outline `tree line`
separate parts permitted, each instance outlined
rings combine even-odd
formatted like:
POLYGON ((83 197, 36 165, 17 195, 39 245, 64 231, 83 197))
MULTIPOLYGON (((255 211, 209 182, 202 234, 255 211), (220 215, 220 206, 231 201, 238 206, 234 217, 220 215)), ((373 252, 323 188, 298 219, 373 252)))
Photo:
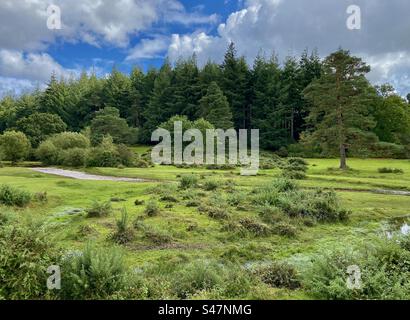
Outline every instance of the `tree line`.
MULTIPOLYGON (((322 60, 316 52, 305 51, 300 57, 289 57, 281 64, 275 55, 268 57, 260 53, 250 67, 245 58, 238 55, 232 42, 226 51, 222 65, 209 61, 202 68, 198 67, 195 56, 188 59, 181 59, 172 65, 167 59, 160 68, 152 68, 145 72, 136 67, 128 76, 114 68, 109 76, 102 78, 84 72, 76 79, 57 79, 53 74, 46 89, 17 97, 7 96, 0 101, 0 133, 12 130, 25 133, 34 148, 54 134, 66 131, 91 133, 91 141, 96 144, 102 141, 104 135, 110 134, 116 143, 136 144, 135 143, 149 144, 154 130, 174 116, 184 116, 191 122, 202 118, 217 128, 260 129, 261 148, 275 151, 285 155, 289 153, 307 156, 377 156, 408 157, 410 152, 410 104, 395 92, 391 85, 372 86, 365 76, 371 69, 364 61, 341 49, 322 60)), ((341 166, 346 167, 342 160, 341 166)))

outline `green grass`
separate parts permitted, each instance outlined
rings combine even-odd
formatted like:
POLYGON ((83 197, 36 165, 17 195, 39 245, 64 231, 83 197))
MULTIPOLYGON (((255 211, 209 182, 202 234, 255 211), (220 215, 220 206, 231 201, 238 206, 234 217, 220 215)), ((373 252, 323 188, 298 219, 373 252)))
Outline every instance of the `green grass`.
MULTIPOLYGON (((192 173, 205 177, 215 178, 222 183, 232 179, 237 189, 245 192, 269 182, 280 174, 279 170, 261 170, 257 177, 240 177, 239 170, 217 171, 201 169, 179 169, 172 166, 157 167, 148 169, 128 168, 124 169, 108 168, 86 169, 89 173, 117 176, 144 178, 153 182, 137 183, 99 181, 83 181, 64 178, 34 172, 25 167, 0 167, 0 184, 6 184, 35 193, 47 191, 48 200, 46 204, 32 203, 27 208, 15 209, 21 219, 35 217, 43 219, 52 225, 54 232, 49 237, 67 250, 81 249, 89 240, 101 246, 113 246, 110 236, 115 230, 117 221, 120 217, 122 208, 127 208, 130 224, 139 216, 146 226, 167 234, 172 238, 171 243, 159 245, 152 242, 141 230, 137 230, 135 240, 123 247, 129 267, 141 267, 150 263, 158 264, 181 255, 189 260, 206 259, 234 260, 242 264, 259 261, 286 260, 298 266, 309 260, 310 256, 332 246, 361 243, 380 231, 381 225, 389 218, 410 214, 410 197, 374 194, 370 191, 378 188, 410 190, 410 160, 373 160, 349 159, 350 171, 329 170, 338 166, 337 159, 309 159, 308 179, 299 182, 301 186, 307 188, 320 187, 336 189, 343 206, 353 212, 350 219, 347 223, 319 224, 312 227, 301 227, 296 238, 290 238, 273 235, 265 237, 236 237, 221 228, 221 222, 199 213, 196 207, 187 207, 181 191, 176 191, 177 202, 160 201, 161 212, 158 216, 148 217, 144 213, 145 205, 135 206, 135 199, 145 200, 146 204, 153 197, 160 199, 158 192, 152 191, 155 186, 173 185, 177 188, 179 176, 192 173), (126 200, 112 203, 114 211, 109 217, 87 218, 85 211, 95 201, 109 201, 112 197, 126 200), (404 174, 379 174, 377 168, 388 167, 402 169, 404 174), (78 209, 79 213, 67 214, 74 209, 78 209)), ((309 293, 301 289, 293 291, 269 288, 268 299, 300 299, 310 298, 309 293)), ((257 212, 252 209, 246 211, 233 209, 231 213, 235 218, 244 217, 258 218, 257 212)), ((135 152, 142 153, 147 150, 142 147, 136 147, 135 152)), ((210 197, 211 192, 195 189, 204 193, 205 198, 210 197)), ((227 197, 227 190, 221 189, 218 194, 227 197)), ((199 184, 203 183, 205 179, 199 179, 199 184)))

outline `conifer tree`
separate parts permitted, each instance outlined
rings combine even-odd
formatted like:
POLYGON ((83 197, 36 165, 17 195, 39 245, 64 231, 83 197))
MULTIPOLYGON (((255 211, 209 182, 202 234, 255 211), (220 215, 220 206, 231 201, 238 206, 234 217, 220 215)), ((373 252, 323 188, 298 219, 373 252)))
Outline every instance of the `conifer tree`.
POLYGON ((216 82, 212 82, 209 87, 206 95, 200 100, 200 104, 202 112, 202 117, 206 120, 210 122, 215 128, 220 129, 229 129, 233 128, 232 115, 231 110, 230 112, 229 104, 221 89, 219 87, 216 82))

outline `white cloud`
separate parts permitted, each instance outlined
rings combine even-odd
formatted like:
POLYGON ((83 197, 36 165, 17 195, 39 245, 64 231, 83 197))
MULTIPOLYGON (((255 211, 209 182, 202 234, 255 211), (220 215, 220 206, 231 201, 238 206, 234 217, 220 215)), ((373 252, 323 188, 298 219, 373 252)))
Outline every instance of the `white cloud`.
POLYGON ((53 2, 61 8, 62 30, 47 30, 47 15, 46 10, 50 2, 49 0, 0 0, 0 45, 2 49, 23 50, 40 50, 59 39, 75 42, 80 41, 96 46, 106 43, 125 48, 129 43, 129 37, 148 30, 157 22, 172 22, 186 25, 216 23, 217 19, 216 15, 207 16, 197 12, 188 13, 180 2, 176 0, 120 0, 116 1, 108 0, 57 0, 53 2))
POLYGON ((25 54, 19 51, 5 50, 0 50, 0 75, 3 77, 26 80, 44 82, 50 79, 50 75, 54 73, 58 77, 68 76, 78 74, 78 70, 69 70, 64 68, 59 64, 49 55, 45 53, 38 54, 34 53, 25 54))
POLYGON ((158 36, 151 39, 142 39, 138 45, 137 45, 129 51, 129 55, 126 57, 126 61, 133 61, 141 59, 145 59, 162 58, 164 52, 168 48, 169 44, 169 38, 161 36, 158 36))
POLYGON ((229 15, 225 22, 220 24, 215 36, 198 31, 191 34, 179 35, 174 35, 168 50, 169 57, 174 60, 181 56, 186 57, 196 53, 199 63, 203 64, 209 59, 220 62, 227 47, 231 41, 235 42, 239 55, 245 55, 250 63, 262 48, 266 53, 275 52, 281 59, 290 54, 300 54, 305 48, 316 49, 324 56, 341 47, 351 50, 353 54, 357 54, 368 59, 374 69, 371 78, 375 81, 391 81, 404 90, 410 91, 410 86, 408 78, 408 62, 410 58, 410 39, 408 35, 410 28, 410 20, 407 15, 410 10, 410 2, 406 0, 377 1, 371 0, 355 0, 354 4, 359 5, 362 10, 362 30, 347 30, 346 23, 348 16, 346 12, 347 7, 352 4, 352 0, 340 0, 336 1, 322 0, 247 0, 243 9, 229 15))

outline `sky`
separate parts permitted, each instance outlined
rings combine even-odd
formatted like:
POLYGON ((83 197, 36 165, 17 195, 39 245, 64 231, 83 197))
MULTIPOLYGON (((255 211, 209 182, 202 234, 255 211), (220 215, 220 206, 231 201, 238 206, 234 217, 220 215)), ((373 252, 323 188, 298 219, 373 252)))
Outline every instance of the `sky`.
POLYGON ((0 0, 0 96, 11 93, 17 95, 45 85, 53 72, 60 77, 78 76, 83 71, 94 72, 101 76, 107 75, 114 66, 127 74, 135 65, 145 70, 152 66, 159 67, 167 56, 173 62, 182 57, 188 57, 195 53, 200 66, 211 60, 220 63, 228 45, 232 41, 236 44, 238 55, 245 55, 250 65, 258 53, 277 54, 280 61, 291 55, 300 55, 304 49, 317 49, 322 58, 341 47, 364 59, 372 68, 369 78, 374 84, 391 83, 402 96, 410 92, 410 1, 404 0, 177 0, 0 0), (61 19, 61 28, 55 30, 57 11, 50 12, 50 4, 58 7, 61 19), (354 14, 354 29, 348 27, 347 21, 351 21, 354 14), (355 12, 347 11, 351 5, 355 5, 355 12))

